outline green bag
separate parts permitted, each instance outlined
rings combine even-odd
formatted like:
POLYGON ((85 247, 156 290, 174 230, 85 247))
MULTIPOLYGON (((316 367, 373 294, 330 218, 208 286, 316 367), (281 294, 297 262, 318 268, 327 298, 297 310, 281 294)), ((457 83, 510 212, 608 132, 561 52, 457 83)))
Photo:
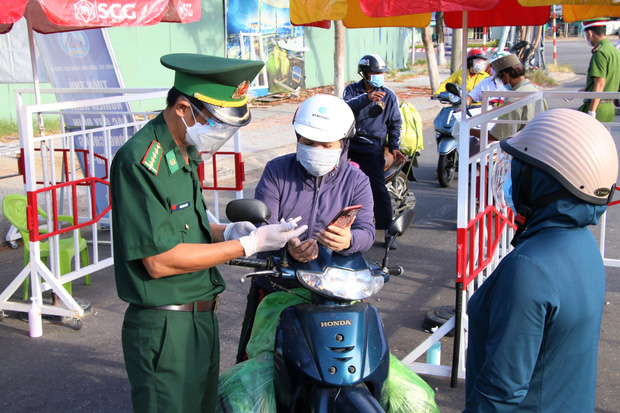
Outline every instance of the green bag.
MULTIPOLYGON (((268 295, 263 299, 258 307, 250 340, 247 347, 247 352, 249 359, 230 368, 220 375, 218 389, 218 403, 215 412, 222 413, 276 413, 275 393, 273 382, 274 369, 273 356, 276 330, 281 312, 291 306, 310 301, 310 292, 302 288, 290 290, 296 294, 284 292, 276 292, 268 295)), ((389 413, 439 413, 434 398, 434 392, 421 378, 390 353, 389 374, 381 393, 381 404, 385 407, 389 401, 389 413)))
POLYGON ((401 130, 400 151, 411 158, 416 152, 423 150, 423 124, 421 116, 412 103, 402 101, 400 105, 400 110, 402 121, 401 130))

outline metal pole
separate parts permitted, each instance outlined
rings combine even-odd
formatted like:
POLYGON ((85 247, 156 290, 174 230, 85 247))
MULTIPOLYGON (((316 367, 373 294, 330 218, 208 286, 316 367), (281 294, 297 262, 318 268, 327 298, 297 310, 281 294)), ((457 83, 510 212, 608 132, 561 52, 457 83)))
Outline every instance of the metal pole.
POLYGON ((557 6, 553 5, 553 33, 553 57, 554 65, 557 65, 557 61, 556 36, 556 7, 557 6))

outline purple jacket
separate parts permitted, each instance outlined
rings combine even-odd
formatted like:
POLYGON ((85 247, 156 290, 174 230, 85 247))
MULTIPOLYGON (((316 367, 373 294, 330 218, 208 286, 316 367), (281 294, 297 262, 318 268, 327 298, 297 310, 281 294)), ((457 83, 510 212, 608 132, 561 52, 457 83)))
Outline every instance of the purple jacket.
POLYGON ((373 198, 368 178, 362 171, 347 162, 347 152, 345 147, 338 166, 331 172, 324 176, 320 188, 317 188, 317 178, 309 174, 296 159, 296 153, 281 156, 267 163, 262 176, 256 188, 255 197, 268 205, 272 212, 269 223, 277 223, 282 218, 286 219, 301 216, 302 218, 298 225, 308 224, 308 231, 300 236, 300 240, 305 240, 327 226, 343 207, 355 205, 363 205, 351 228, 352 235, 350 248, 339 252, 343 255, 349 255, 359 251, 367 251, 374 244, 375 230, 373 222, 373 198))

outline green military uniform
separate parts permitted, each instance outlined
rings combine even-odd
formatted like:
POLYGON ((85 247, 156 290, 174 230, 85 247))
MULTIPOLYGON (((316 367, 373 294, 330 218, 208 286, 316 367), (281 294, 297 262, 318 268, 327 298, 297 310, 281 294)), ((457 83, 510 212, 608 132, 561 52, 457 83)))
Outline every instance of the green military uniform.
MULTIPOLYGON (((531 103, 516 109, 500 117, 501 120, 514 120, 529 121, 535 117, 535 103, 531 103)), ((494 137, 500 140, 506 139, 514 134, 514 124, 503 123, 499 123, 494 126, 490 132, 494 137)), ((530 84, 528 80, 524 79, 513 87, 512 91, 521 92, 540 92, 537 88, 530 84)), ((509 104, 520 99, 519 97, 505 100, 504 105, 509 104)), ((516 131, 519 131, 525 127, 526 123, 521 123, 517 125, 516 131)), ((544 111, 549 109, 545 100, 542 101, 544 111)))
MULTIPOLYGON (((587 74, 587 79, 585 91, 593 91, 594 87, 594 77, 605 78, 604 92, 616 92, 619 90, 620 78, 620 51, 610 43, 609 39, 605 38, 599 42, 593 50, 587 74)), ((596 111, 596 118, 601 122, 613 122, 615 115, 615 109, 611 99, 601 99, 596 111)), ((586 99, 579 110, 583 112, 588 113, 590 106, 590 100, 586 99)))
MULTIPOLYGON (((225 284, 217 268, 208 268, 188 273, 152 279, 141 259, 166 252, 182 243, 205 244, 213 241, 197 169, 201 158, 193 145, 186 148, 189 161, 185 159, 173 137, 162 113, 143 127, 116 153, 111 168, 111 193, 115 279, 119 297, 128 303, 122 330, 122 342, 127 372, 132 388, 133 410, 139 412, 213 412, 215 408, 219 370, 219 330, 213 304, 218 294, 225 290, 225 284)), ((175 87, 183 94, 199 99, 215 118, 224 117, 231 123, 241 126, 250 122, 245 93, 250 82, 262 66, 262 62, 252 62, 251 69, 243 68, 245 80, 240 84, 237 77, 231 75, 233 86, 222 87, 222 75, 228 66, 232 69, 249 62, 196 55, 169 55, 162 58, 162 64, 176 70, 175 87)))

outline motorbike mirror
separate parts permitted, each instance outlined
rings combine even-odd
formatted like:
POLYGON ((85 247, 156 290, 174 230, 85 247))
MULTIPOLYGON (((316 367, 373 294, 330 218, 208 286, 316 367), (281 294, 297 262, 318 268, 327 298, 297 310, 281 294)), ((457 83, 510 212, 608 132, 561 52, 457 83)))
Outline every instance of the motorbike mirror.
POLYGON ((388 229, 388 235, 393 236, 401 236, 411 225, 413 221, 415 214, 414 210, 408 209, 403 212, 396 217, 391 223, 388 229))
POLYGON ((237 199, 228 203, 226 207, 226 216, 231 222, 248 221, 253 223, 268 222, 268 220, 271 216, 270 208, 262 201, 254 199, 237 199))
POLYGON ((446 84, 446 91, 455 95, 461 97, 461 90, 459 86, 456 84, 451 82, 446 84))

